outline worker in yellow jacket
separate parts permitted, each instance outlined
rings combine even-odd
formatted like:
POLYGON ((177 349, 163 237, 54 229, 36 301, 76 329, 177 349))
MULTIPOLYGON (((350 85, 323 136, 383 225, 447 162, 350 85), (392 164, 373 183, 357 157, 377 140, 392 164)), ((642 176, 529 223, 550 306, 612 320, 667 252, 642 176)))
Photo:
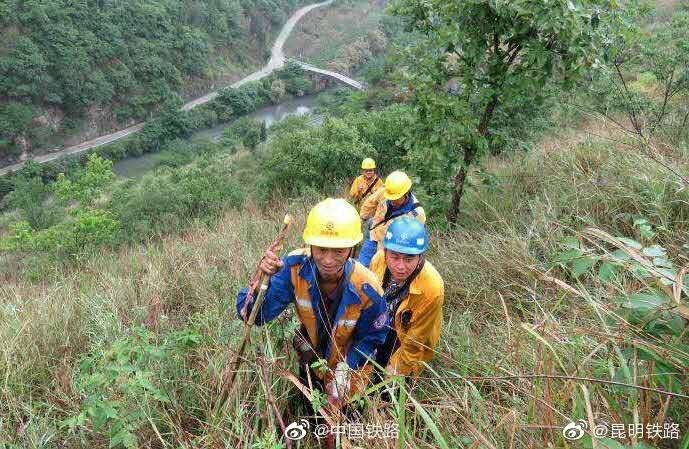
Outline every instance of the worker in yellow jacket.
POLYGON ((384 188, 369 196, 361 207, 360 214, 363 221, 371 218, 369 236, 363 242, 359 255, 359 260, 364 266, 369 267, 372 258, 378 250, 382 248, 381 243, 392 220, 398 217, 407 215, 415 218, 423 224, 426 220, 425 212, 411 191, 412 181, 407 174, 401 171, 395 171, 386 177, 384 188))
POLYGON ((418 377, 424 363, 432 359, 440 338, 444 297, 444 284, 442 278, 430 262, 425 259, 429 239, 424 224, 413 218, 405 216, 394 220, 388 228, 383 243, 384 249, 375 255, 371 264, 371 269, 382 283, 389 316, 388 321, 389 330, 383 346, 379 348, 376 357, 376 363, 385 368, 388 374, 418 377))
POLYGON ((350 189, 350 195, 355 206, 359 207, 360 204, 367 198, 378 190, 383 187, 383 182, 377 174, 376 171, 376 162, 371 158, 365 158, 361 163, 362 174, 357 177, 353 182, 350 189))

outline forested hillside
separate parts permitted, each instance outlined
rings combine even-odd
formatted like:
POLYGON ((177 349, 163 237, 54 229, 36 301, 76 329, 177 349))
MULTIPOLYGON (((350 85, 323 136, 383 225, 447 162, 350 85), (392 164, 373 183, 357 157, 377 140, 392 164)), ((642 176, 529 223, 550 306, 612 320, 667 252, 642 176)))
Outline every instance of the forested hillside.
POLYGON ((64 137, 84 132, 89 136, 101 129, 116 127, 144 118, 164 102, 205 87, 225 77, 237 76, 246 67, 260 65, 265 59, 273 31, 282 25, 300 0, 198 0, 71 1, 66 0, 29 1, 1 0, 0 5, 0 149, 0 161, 14 160, 23 152, 64 141, 64 137))

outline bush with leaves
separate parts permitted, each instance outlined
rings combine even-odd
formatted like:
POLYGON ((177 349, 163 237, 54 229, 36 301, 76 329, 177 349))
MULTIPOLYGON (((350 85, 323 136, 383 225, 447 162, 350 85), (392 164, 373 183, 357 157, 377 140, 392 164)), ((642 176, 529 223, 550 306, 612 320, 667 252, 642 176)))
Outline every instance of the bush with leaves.
POLYGON ((288 61, 284 68, 277 73, 277 78, 284 82, 286 92, 291 95, 302 96, 311 93, 313 89, 312 84, 306 77, 306 73, 303 68, 293 61, 288 61))
POLYGON ((60 212, 54 203, 48 197, 51 189, 39 176, 27 177, 22 175, 16 177, 12 185, 13 189, 4 199, 5 208, 16 209, 19 211, 21 218, 27 222, 34 229, 43 229, 51 226, 59 220, 61 216, 60 212))
POLYGON ((270 88, 270 98, 273 104, 278 104, 287 93, 286 88, 286 83, 280 79, 276 79, 271 82, 270 88))
POLYGON ((70 177, 60 174, 57 181, 53 187, 58 198, 65 202, 74 201, 78 201, 83 206, 91 205, 104 191, 107 186, 114 180, 115 175, 112 169, 113 164, 112 161, 105 159, 96 154, 90 154, 85 168, 79 170, 70 177))
POLYGON ((232 116, 241 116, 253 111, 256 107, 257 101, 255 89, 243 87, 237 88, 230 88, 222 89, 214 101, 219 105, 219 107, 229 109, 229 113, 232 116))
POLYGON ((104 246, 114 247, 120 242, 121 223, 110 213, 102 210, 89 210, 77 209, 65 220, 44 230, 35 231, 28 222, 21 221, 13 225, 11 234, 4 241, 5 250, 25 252, 38 252, 50 254, 59 257, 74 257, 84 252, 104 246))
POLYGON ((95 350, 81 359, 74 381, 74 387, 82 400, 78 414, 62 421, 62 426, 73 432, 100 435, 108 439, 110 448, 139 448, 141 443, 137 434, 154 425, 157 431, 166 433, 165 409, 178 392, 186 388, 176 383, 175 379, 180 376, 187 375, 190 369, 184 358, 202 342, 202 336, 193 330, 186 330, 170 333, 161 338, 144 328, 134 328, 131 335, 112 342, 108 348, 95 350))
POLYGON ((181 229, 191 220, 198 218, 213 218, 226 206, 240 207, 244 198, 242 186, 232 178, 232 168, 218 159, 221 155, 210 154, 201 157, 193 165, 174 169, 166 167, 162 167, 138 180, 130 180, 115 187, 107 207, 123 224, 126 236, 133 241, 161 235, 181 229))
POLYGON ((70 177, 60 174, 56 183, 50 187, 45 186, 40 177, 34 177, 27 180, 21 176, 16 180, 16 188, 9 196, 9 202, 23 210, 24 221, 15 224, 4 246, 9 249, 26 252, 31 251, 48 253, 57 256, 75 256, 84 251, 101 246, 115 246, 119 243, 121 223, 108 212, 98 209, 93 209, 93 205, 112 181, 115 176, 112 170, 112 162, 92 153, 85 167, 78 170, 70 177), (45 208, 45 197, 49 191, 54 191, 56 197, 64 203, 73 203, 72 208, 62 221, 63 213, 59 213, 57 207, 51 203, 45 208))
POLYGON ((15 186, 15 180, 11 176, 7 175, 7 176, 0 177, 0 211, 6 208, 4 200, 8 194, 14 190, 15 186))
POLYGON ((327 117, 322 126, 284 133, 276 137, 271 146, 269 159, 266 163, 266 179, 264 188, 267 193, 278 189, 288 193, 298 193, 303 187, 308 187, 331 191, 334 185, 358 172, 362 159, 369 156, 375 152, 372 146, 362 139, 357 129, 341 119, 327 117))
POLYGON ((254 150, 258 144, 266 140, 267 136, 267 132, 265 122, 260 120, 254 119, 248 117, 244 117, 237 120, 228 127, 223 130, 222 140, 223 144, 231 150, 231 152, 235 152, 238 144, 249 150, 254 150))

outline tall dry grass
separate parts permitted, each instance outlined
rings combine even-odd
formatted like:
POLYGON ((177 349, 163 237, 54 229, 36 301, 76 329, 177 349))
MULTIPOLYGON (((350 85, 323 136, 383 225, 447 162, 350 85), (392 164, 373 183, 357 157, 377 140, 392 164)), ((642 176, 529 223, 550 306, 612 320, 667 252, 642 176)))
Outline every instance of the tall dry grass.
MULTIPOLYGON (((613 423, 653 423, 670 417, 689 433, 689 400, 656 392, 664 388, 649 371, 649 362, 639 358, 644 332, 621 317, 614 296, 638 287, 635 278, 611 285, 592 278, 575 278, 556 261, 563 236, 581 236, 584 228, 594 226, 612 234, 637 238, 633 217, 644 217, 654 224, 658 239, 678 267, 688 264, 689 193, 657 165, 603 141, 589 138, 540 154, 505 157, 489 161, 489 171, 499 179, 498 185, 471 189, 464 204, 463 226, 457 230, 434 234, 429 256, 446 281, 446 298, 442 340, 435 359, 416 383, 386 406, 375 393, 365 398, 366 408, 350 419, 365 424, 398 424, 400 439, 351 440, 356 446, 376 448, 462 448, 627 447, 644 442, 630 437, 614 442, 585 438, 576 444, 563 440, 561 428, 572 419, 613 423), (648 390, 593 381, 620 381, 623 369, 629 370, 631 382, 648 390)), ((267 213, 249 205, 240 213, 230 209, 216 225, 192 224, 187 232, 143 245, 89 255, 76 262, 66 263, 1 254, 2 285, 0 289, 0 448, 106 448, 112 442, 88 420, 70 431, 65 421, 83 411, 86 400, 81 382, 86 369, 81 362, 93 354, 108 354, 118 341, 135 342, 136 329, 146 328, 159 348, 172 332, 191 330, 201 339, 179 359, 150 363, 157 384, 170 400, 164 404, 136 396, 108 396, 124 410, 140 411, 145 418, 135 430, 139 447, 204 447, 283 448, 268 398, 280 409, 294 413, 295 389, 276 367, 295 368, 288 342, 295 324, 291 312, 264 329, 254 331, 253 345, 239 379, 237 390, 219 417, 211 413, 220 375, 242 330, 234 313, 234 298, 287 211, 298 219, 294 229, 301 229, 305 213, 317 198, 307 198, 286 204, 274 204, 267 213), (266 360, 267 379, 264 383, 256 360, 266 360)), ((686 331, 678 341, 653 341, 677 359, 682 359, 682 344, 688 344, 686 331)), ((654 440, 635 447, 681 447, 678 440, 654 440)), ((300 246, 299 232, 293 232, 286 248, 300 246)), ((298 447, 318 447, 313 437, 298 447)))

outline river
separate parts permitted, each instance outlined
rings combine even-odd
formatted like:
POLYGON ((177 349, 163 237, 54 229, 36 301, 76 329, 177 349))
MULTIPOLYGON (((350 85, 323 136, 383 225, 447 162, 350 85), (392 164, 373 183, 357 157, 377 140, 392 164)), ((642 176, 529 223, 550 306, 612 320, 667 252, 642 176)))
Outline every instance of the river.
MULTIPOLYGON (((314 94, 302 97, 297 97, 283 101, 281 104, 266 106, 246 116, 256 119, 265 121, 267 128, 289 116, 300 115, 304 115, 312 112, 318 94, 314 94)), ((131 178, 139 178, 152 169, 157 165, 156 156, 159 153, 148 153, 138 157, 132 157, 121 160, 114 164, 113 169, 119 176, 131 178)), ((216 142, 221 138, 223 130, 230 125, 231 121, 216 126, 212 128, 201 130, 189 137, 189 140, 198 139, 209 139, 216 142)), ((316 124, 321 118, 316 116, 316 124)))

